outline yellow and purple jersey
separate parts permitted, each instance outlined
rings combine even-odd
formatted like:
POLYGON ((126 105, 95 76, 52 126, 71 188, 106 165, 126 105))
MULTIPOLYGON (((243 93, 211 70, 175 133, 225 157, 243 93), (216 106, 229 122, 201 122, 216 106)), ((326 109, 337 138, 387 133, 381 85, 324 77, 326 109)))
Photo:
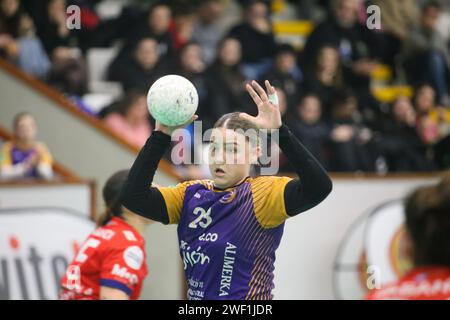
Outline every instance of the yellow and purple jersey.
POLYGON ((256 178, 248 177, 239 185, 224 190, 215 188, 211 180, 200 180, 183 182, 173 187, 158 187, 165 200, 170 223, 178 225, 178 234, 180 251, 188 287, 188 299, 272 299, 273 279, 275 252, 279 245, 283 232, 285 220, 289 217, 286 211, 284 199, 284 189, 291 177, 261 176, 256 178))

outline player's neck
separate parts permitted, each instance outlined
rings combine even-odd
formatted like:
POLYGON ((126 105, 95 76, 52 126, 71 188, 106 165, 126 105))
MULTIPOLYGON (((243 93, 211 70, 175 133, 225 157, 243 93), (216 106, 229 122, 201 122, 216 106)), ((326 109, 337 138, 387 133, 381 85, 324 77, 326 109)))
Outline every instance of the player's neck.
POLYGON ((141 235, 144 233, 145 229, 148 224, 144 219, 137 215, 133 213, 129 213, 127 212, 123 214, 123 219, 141 235))

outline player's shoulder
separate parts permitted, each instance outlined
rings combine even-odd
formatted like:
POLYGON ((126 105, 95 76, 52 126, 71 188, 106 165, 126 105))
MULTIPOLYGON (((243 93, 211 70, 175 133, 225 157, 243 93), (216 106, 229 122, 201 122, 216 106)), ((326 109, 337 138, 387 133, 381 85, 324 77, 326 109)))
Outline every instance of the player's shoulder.
POLYGON ((106 246, 123 247, 127 247, 131 245, 135 245, 143 247, 145 243, 143 237, 130 227, 125 224, 119 223, 113 219, 106 225, 98 228, 93 231, 92 235, 102 240, 106 246))
POLYGON ((275 187, 276 186, 280 183, 286 183, 292 180, 292 178, 285 176, 264 175, 254 177, 250 179, 250 184, 251 182, 252 187, 267 186, 271 186, 275 187))

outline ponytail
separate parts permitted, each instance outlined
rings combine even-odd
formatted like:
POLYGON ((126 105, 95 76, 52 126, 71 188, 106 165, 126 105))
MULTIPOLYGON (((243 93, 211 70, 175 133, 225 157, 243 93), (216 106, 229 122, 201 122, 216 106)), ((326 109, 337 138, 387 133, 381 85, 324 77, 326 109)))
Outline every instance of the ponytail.
POLYGON ((120 195, 122 187, 126 180, 129 172, 129 170, 121 170, 112 175, 107 181, 104 187, 102 192, 104 201, 106 206, 106 210, 101 214, 97 220, 97 226, 103 226, 110 222, 112 218, 117 217, 122 217, 123 213, 123 208, 120 202, 120 195))

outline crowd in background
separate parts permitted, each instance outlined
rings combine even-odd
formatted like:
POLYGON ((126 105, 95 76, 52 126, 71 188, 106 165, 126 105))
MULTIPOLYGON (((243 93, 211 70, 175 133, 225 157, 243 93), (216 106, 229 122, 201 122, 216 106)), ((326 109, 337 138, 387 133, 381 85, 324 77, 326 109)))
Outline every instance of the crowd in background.
MULTIPOLYGON (((272 26, 271 1, 251 0, 245 1, 215 0, 131 1, 115 19, 101 19, 95 8, 102 1, 64 0, 33 1, 29 0, 0 0, 0 56, 16 63, 20 68, 69 95, 80 97, 88 91, 85 55, 89 48, 119 46, 120 50, 108 68, 107 80, 119 82, 124 90, 124 96, 97 114, 108 126, 136 146, 142 146, 152 129, 153 123, 146 110, 146 91, 156 79, 166 74, 179 74, 192 81, 199 92, 199 115, 204 129, 209 129, 222 114, 239 110, 253 114, 257 112, 244 88, 245 82, 252 79, 262 80, 267 79, 277 88, 282 116, 294 133, 328 170, 344 172, 371 172, 428 171, 450 167, 450 32, 437 23, 443 15, 450 15, 446 2, 403 0, 338 0, 292 1, 296 18, 310 20, 315 25, 302 50, 276 40, 272 26), (373 96, 371 89, 371 74, 381 64, 389 65, 394 73, 394 80, 414 87, 414 97, 400 96, 392 103, 382 103, 373 96), (69 30, 66 25, 66 7, 76 3, 81 9, 81 30, 69 30), (382 30, 372 30, 367 27, 367 7, 373 3, 381 8, 382 30), (243 18, 225 19, 230 1, 239 6, 243 18)), ((289 165, 281 159, 281 171, 289 171, 289 165)))

